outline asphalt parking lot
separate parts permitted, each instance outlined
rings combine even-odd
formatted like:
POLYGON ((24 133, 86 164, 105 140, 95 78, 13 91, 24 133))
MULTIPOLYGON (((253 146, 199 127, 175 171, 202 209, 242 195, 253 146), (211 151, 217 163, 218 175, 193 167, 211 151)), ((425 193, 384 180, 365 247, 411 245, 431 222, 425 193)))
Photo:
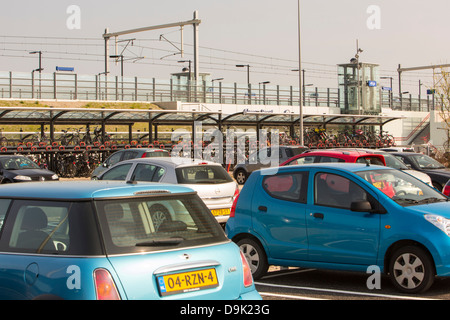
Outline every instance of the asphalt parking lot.
POLYGON ((380 289, 368 289, 366 284, 370 274, 361 273, 297 268, 281 269, 278 267, 271 267, 268 274, 260 280, 255 281, 256 286, 258 291, 264 300, 446 300, 450 299, 450 279, 437 279, 432 287, 426 292, 422 294, 411 295, 407 295, 397 291, 391 284, 389 279, 385 276, 381 276, 380 289))

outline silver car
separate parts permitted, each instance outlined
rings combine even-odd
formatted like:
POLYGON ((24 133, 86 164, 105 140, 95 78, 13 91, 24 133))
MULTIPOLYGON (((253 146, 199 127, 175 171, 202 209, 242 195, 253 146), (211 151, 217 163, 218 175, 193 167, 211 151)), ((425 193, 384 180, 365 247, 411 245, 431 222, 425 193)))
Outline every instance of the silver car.
MULTIPOLYGON (((187 186, 196 191, 200 197, 211 211, 219 223, 223 225, 227 222, 234 199, 239 193, 239 189, 237 184, 220 164, 209 161, 174 157, 169 158, 143 158, 121 161, 98 176, 97 179, 102 180, 114 180, 160 182, 178 184, 187 186)), ((161 220, 165 219, 169 213, 165 212, 160 213, 161 220)))

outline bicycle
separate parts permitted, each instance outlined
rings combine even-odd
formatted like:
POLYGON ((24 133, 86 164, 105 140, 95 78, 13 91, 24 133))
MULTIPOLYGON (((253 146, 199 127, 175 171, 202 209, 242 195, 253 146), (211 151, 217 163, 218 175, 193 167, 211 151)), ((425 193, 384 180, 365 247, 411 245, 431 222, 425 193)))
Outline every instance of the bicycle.
POLYGON ((73 129, 74 131, 70 133, 69 132, 68 130, 62 130, 63 134, 62 138, 60 140, 61 145, 65 146, 72 145, 79 145, 81 141, 80 136, 80 129, 73 129))
POLYGON ((50 139, 46 136, 45 132, 41 134, 39 132, 35 132, 37 133, 28 134, 24 136, 21 140, 20 144, 25 145, 28 147, 30 147, 36 144, 38 144, 40 148, 41 147, 45 147, 46 145, 50 144, 50 139))

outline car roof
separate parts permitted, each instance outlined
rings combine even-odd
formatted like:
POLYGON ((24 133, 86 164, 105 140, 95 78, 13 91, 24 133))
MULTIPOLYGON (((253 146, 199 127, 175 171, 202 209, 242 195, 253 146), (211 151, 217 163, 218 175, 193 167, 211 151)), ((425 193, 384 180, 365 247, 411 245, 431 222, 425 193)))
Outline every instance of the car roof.
POLYGON ((199 159, 195 159, 179 157, 154 157, 150 158, 139 158, 122 161, 117 164, 140 162, 138 163, 151 163, 155 164, 164 165, 167 167, 179 167, 183 166, 199 164, 206 165, 214 165, 221 166, 221 164, 210 161, 199 159))
POLYGON ((363 150, 345 149, 343 150, 328 150, 308 151, 306 152, 296 156, 294 157, 301 157, 311 155, 328 155, 341 156, 346 157, 344 156, 353 157, 357 157, 370 155, 374 155, 375 153, 369 151, 363 150))
POLYGON ((120 150, 117 151, 121 151, 123 152, 128 151, 141 151, 146 152, 159 151, 157 152, 165 151, 169 152, 170 151, 166 149, 156 148, 152 148, 148 147, 150 148, 127 148, 120 150))
POLYGON ((0 155, 0 158, 25 158, 29 159, 28 157, 21 155, 0 155))
POLYGON ((85 180, 83 181, 64 181, 42 182, 34 182, 0 185, 0 198, 42 199, 63 200, 72 200, 126 197, 140 195, 177 194, 196 192, 190 188, 178 185, 159 183, 152 183, 148 182, 142 183, 128 183, 124 181, 107 181, 85 180))
POLYGON ((419 155, 424 156, 428 156, 426 155, 421 153, 411 152, 389 152, 389 153, 394 155, 409 156, 415 156, 419 155))
POLYGON ((392 168, 383 166, 363 164, 364 163, 337 163, 319 163, 309 164, 295 165, 279 167, 275 167, 263 169, 260 170, 262 175, 266 174, 270 175, 274 174, 274 170, 282 172, 287 171, 294 169, 304 169, 308 170, 314 168, 332 169, 336 169, 344 171, 353 172, 368 170, 392 170, 392 168))

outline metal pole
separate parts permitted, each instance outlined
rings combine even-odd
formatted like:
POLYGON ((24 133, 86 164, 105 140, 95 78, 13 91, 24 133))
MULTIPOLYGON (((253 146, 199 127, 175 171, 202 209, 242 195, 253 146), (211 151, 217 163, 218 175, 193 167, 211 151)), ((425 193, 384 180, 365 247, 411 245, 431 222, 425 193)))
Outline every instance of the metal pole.
MULTIPOLYGON (((199 26, 198 22, 193 24, 194 32, 194 80, 198 82, 199 76, 199 38, 198 40, 199 34, 199 26)), ((198 11, 194 11, 194 20, 198 20, 198 11)))
POLYGON ((299 69, 299 141, 300 145, 304 146, 303 125, 303 107, 302 103, 303 99, 302 78, 302 74, 301 69, 302 71, 301 52, 301 20, 300 22, 301 13, 300 0, 298 0, 298 41, 299 69))
POLYGON ((401 66, 399 63, 398 67, 399 89, 400 106, 401 110, 402 110, 403 105, 402 90, 401 81, 401 77, 402 69, 401 71, 401 66))
MULTIPOLYGON (((104 72, 106 76, 109 72, 109 43, 110 37, 104 37, 105 43, 105 70, 104 72)), ((105 34, 107 34, 109 33, 109 29, 107 27, 105 30, 105 34)))

